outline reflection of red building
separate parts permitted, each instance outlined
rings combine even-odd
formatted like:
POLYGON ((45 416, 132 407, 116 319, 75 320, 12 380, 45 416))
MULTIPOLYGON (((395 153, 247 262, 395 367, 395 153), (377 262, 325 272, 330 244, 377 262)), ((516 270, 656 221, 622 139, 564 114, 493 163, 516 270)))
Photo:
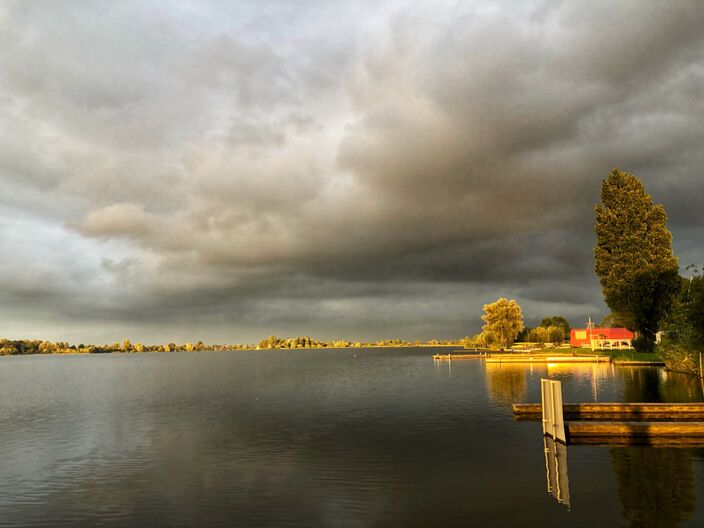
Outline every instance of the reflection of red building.
POLYGON ((630 347, 634 334, 626 328, 587 328, 585 329, 571 329, 570 334, 570 344, 574 347, 580 347, 584 346, 596 348, 614 348, 626 346, 630 347))

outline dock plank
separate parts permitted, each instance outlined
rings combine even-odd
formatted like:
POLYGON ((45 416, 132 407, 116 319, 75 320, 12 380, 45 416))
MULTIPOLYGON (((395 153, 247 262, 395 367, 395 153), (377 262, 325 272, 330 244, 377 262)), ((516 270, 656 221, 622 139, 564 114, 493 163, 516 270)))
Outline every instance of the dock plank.
POLYGON ((513 357, 491 357, 486 359, 486 363, 609 363, 611 358, 597 355, 593 356, 575 356, 535 356, 513 357))
MULTIPOLYGON (((568 403, 563 405, 563 412, 566 420, 621 420, 625 419, 638 420, 691 420, 704 419, 704 403, 588 403, 572 404, 568 403)), ((536 403, 528 404, 512 404, 513 412, 516 418, 524 420, 540 420, 542 415, 541 404, 536 403)))
POLYGON ((622 442, 626 443, 654 439, 663 439, 678 440, 682 439, 704 441, 704 422, 610 422, 579 421, 566 423, 569 442, 586 439, 605 440, 616 438, 622 442))
POLYGON ((433 355, 433 360, 445 360, 466 359, 483 359, 486 357, 482 354, 478 353, 471 354, 437 354, 433 355))
POLYGON ((665 361, 655 361, 633 360, 613 360, 614 365, 627 367, 628 366, 654 366, 656 367, 665 366, 665 361))

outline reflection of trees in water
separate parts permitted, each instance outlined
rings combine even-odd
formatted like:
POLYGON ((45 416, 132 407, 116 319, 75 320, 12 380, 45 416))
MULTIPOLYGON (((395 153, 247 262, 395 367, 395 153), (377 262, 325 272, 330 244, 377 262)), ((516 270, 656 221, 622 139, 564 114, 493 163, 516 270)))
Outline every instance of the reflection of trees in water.
POLYGON ((619 372, 624 382, 624 391, 625 401, 632 402, 657 402, 662 401, 660 389, 661 382, 660 375, 660 369, 656 368, 649 368, 637 367, 631 368, 627 367, 625 368, 619 368, 619 372))
POLYGON ((679 402, 700 401, 704 400, 702 392, 702 381, 696 376, 686 374, 671 372, 665 372, 661 390, 663 401, 668 402, 679 402))
POLYGON ((686 449, 642 447, 611 448, 612 466, 618 482, 618 493, 623 509, 623 516, 631 522, 630 527, 667 527, 676 526, 682 521, 690 517, 695 509, 695 481, 694 470, 690 451, 686 449))
POLYGON ((526 392, 526 367, 523 365, 514 365, 486 363, 486 374, 488 393, 492 400, 502 403, 511 403, 521 401, 524 399, 526 392))
POLYGON ((704 401, 702 381, 695 376, 674 372, 667 372, 660 368, 638 367, 626 367, 616 370, 624 383, 624 394, 626 401, 636 401, 677 402, 704 401))
POLYGON ((606 379, 612 376, 611 365, 604 362, 599 364, 595 363, 551 363, 547 364, 547 372, 549 377, 563 380, 574 379, 579 380, 606 379))

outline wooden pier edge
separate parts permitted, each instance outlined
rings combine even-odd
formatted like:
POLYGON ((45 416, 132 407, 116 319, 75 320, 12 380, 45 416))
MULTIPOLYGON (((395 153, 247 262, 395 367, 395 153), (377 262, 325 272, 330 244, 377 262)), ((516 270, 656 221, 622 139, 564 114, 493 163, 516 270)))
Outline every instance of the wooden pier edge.
MULTIPOLYGON (((683 420, 704 419, 704 403, 693 403, 582 403, 578 404, 568 403, 563 405, 563 411, 566 419, 596 420, 603 419, 625 419, 630 418, 635 420, 656 419, 683 420)), ((513 404, 512 408, 514 416, 518 419, 531 420, 540 420, 542 412, 541 404, 529 403, 531 404, 513 404)))
MULTIPOLYGON (((704 402, 667 403, 651 402, 639 402, 635 403, 621 402, 591 402, 587 403, 567 403, 563 404, 564 410, 568 412, 650 412, 662 412, 667 411, 678 413, 704 412, 704 402)), ((514 413, 541 413, 541 403, 513 403, 512 408, 514 413)))
POLYGON ((596 355, 581 355, 577 356, 569 355, 547 355, 524 356, 516 355, 512 357, 495 357, 491 356, 486 359, 487 363, 505 364, 548 363, 608 363, 612 360, 608 357, 596 355))
POLYGON ((609 444, 652 444, 665 442, 679 445, 704 443, 704 421, 680 421, 694 416, 701 420, 701 415, 704 411, 704 403, 621 403, 617 402, 599 403, 563 404, 561 382, 556 380, 541 378, 541 404, 513 404, 513 412, 519 416, 523 410, 526 416, 541 418, 543 435, 568 444, 578 443, 609 444), (656 421, 652 418, 665 415, 666 421, 656 421), (576 417, 577 421, 568 420, 576 417), (622 422, 621 417, 627 420, 622 422))
POLYGON ((445 360, 466 359, 484 359, 485 355, 481 353, 472 353, 470 354, 437 354, 433 355, 433 360, 445 360))
POLYGON ((657 361, 635 360, 620 360, 616 359, 611 362, 617 366, 626 367, 633 366, 631 367, 642 366, 662 367, 666 366, 665 361, 657 361))
POLYGON ((704 442, 704 422, 611 422, 578 421, 566 423, 569 442, 590 439, 598 440, 616 438, 620 441, 626 442, 656 439, 680 439, 695 440, 704 442))

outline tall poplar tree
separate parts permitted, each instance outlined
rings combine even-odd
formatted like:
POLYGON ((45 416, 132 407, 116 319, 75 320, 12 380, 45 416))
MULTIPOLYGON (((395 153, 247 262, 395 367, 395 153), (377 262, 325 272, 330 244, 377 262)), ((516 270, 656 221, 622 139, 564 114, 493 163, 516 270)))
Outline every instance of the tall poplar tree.
POLYGON ((672 252, 672 236, 667 227, 667 216, 663 206, 654 204, 638 178, 631 174, 614 169, 602 183, 601 204, 596 206, 596 220, 595 227, 597 242, 594 250, 596 274, 601 282, 606 303, 612 311, 632 329, 639 333, 638 348, 649 351, 654 343, 659 322, 669 309, 678 290, 680 282, 677 259, 672 252))

